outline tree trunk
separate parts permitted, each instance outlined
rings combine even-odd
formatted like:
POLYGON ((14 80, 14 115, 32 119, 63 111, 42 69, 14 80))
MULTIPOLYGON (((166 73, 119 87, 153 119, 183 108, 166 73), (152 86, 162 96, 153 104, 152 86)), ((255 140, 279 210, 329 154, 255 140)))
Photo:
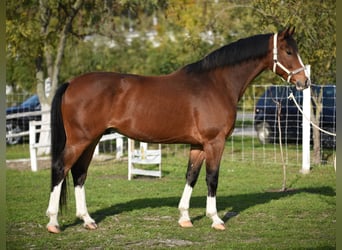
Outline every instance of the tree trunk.
POLYGON ((52 52, 48 49, 49 45, 47 40, 43 38, 48 35, 48 26, 50 22, 50 18, 48 8, 49 8, 44 1, 40 1, 41 21, 41 33, 44 43, 43 47, 44 55, 47 65, 47 71, 49 76, 51 80, 51 87, 49 97, 45 93, 43 72, 41 67, 37 67, 37 92, 40 100, 42 111, 42 119, 43 123, 42 127, 42 131, 39 138, 39 144, 38 155, 46 154, 50 154, 50 147, 44 147, 50 144, 50 111, 50 107, 53 96, 58 86, 58 78, 68 35, 70 32, 72 27, 72 23, 83 3, 83 0, 77 0, 72 7, 70 14, 66 19, 59 37, 59 41, 55 57, 52 56, 52 52), (53 63, 52 58, 55 58, 53 63))
MULTIPOLYGON (((313 164, 317 165, 321 163, 321 147, 320 132, 316 127, 312 126, 313 136, 313 164)), ((311 120, 315 125, 320 126, 320 123, 319 123, 322 110, 322 104, 323 88, 322 88, 318 96, 316 96, 313 94, 311 95, 315 104, 316 110, 315 108, 315 112, 313 112, 313 106, 312 108, 312 112, 311 112, 313 115, 311 120)))
MULTIPOLYGON (((313 127, 313 160, 313 164, 320 164, 321 162, 321 156, 320 139, 320 132, 317 128, 313 127)), ((313 123, 317 125, 319 125, 319 116, 318 118, 318 122, 315 116, 315 120, 313 120, 313 123)))

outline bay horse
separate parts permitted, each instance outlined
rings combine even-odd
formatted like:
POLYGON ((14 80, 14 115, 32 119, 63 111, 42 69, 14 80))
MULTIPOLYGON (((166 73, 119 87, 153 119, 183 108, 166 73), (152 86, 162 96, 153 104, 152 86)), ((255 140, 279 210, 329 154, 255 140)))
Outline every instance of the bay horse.
POLYGON ((191 145, 186 175, 186 184, 179 204, 180 218, 178 222, 181 227, 192 227, 189 211, 189 202, 203 162, 205 161, 207 189, 206 214, 212 221, 212 228, 219 230, 225 230, 224 222, 218 216, 216 206, 216 193, 218 182, 220 163, 226 139, 232 134, 236 118, 238 102, 253 79, 268 68, 300 89, 308 87, 310 83, 299 55, 297 45, 293 37, 295 27, 290 27, 276 33, 261 34, 238 40, 214 51, 198 61, 187 65, 167 75, 159 76, 146 76, 108 72, 93 72, 76 77, 58 88, 52 101, 51 114, 51 190, 48 208, 46 213, 49 218, 47 231, 58 234, 60 230, 57 218, 59 207, 66 204, 66 177, 70 169, 74 186, 76 203, 76 216, 82 219, 87 229, 96 229, 97 225, 88 213, 84 186, 93 152, 103 133, 110 128, 125 136, 141 141, 153 143, 179 143, 191 145))

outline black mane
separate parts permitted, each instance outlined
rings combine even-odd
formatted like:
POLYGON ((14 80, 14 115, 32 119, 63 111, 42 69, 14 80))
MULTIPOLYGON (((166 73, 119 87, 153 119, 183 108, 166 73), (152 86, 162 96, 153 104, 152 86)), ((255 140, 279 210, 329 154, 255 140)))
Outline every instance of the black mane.
POLYGON ((269 44, 268 42, 271 35, 274 35, 270 33, 268 34, 257 35, 242 39, 224 46, 214 51, 202 59, 196 62, 187 65, 183 68, 189 73, 196 73, 205 71, 209 71, 216 68, 221 67, 234 65, 240 63, 244 61, 255 59, 263 57, 268 53, 269 48, 269 44))

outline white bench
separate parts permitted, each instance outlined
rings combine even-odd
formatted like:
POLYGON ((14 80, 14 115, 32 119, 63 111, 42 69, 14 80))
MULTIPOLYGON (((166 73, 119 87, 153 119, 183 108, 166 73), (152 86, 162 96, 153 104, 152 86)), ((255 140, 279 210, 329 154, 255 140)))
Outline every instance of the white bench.
POLYGON ((147 143, 143 142, 139 142, 139 148, 135 150, 135 141, 131 139, 128 139, 128 180, 131 180, 133 175, 140 175, 153 176, 161 178, 162 174, 161 169, 161 144, 158 144, 158 149, 149 149, 147 143), (136 167, 136 165, 157 165, 157 170, 144 169, 136 167))

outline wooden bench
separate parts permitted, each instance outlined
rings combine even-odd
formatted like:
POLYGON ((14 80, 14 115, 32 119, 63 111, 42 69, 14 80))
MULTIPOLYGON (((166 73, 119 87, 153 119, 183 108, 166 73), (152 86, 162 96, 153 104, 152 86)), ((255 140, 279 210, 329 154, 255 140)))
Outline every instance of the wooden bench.
POLYGON ((138 175, 153 176, 161 178, 162 174, 161 169, 161 144, 158 144, 158 149, 150 149, 147 143, 143 142, 139 142, 139 147, 137 150, 135 147, 135 141, 131 139, 128 139, 128 180, 132 179, 133 175, 138 175), (157 170, 145 169, 141 168, 142 166, 138 169, 137 165, 156 165, 157 170))

